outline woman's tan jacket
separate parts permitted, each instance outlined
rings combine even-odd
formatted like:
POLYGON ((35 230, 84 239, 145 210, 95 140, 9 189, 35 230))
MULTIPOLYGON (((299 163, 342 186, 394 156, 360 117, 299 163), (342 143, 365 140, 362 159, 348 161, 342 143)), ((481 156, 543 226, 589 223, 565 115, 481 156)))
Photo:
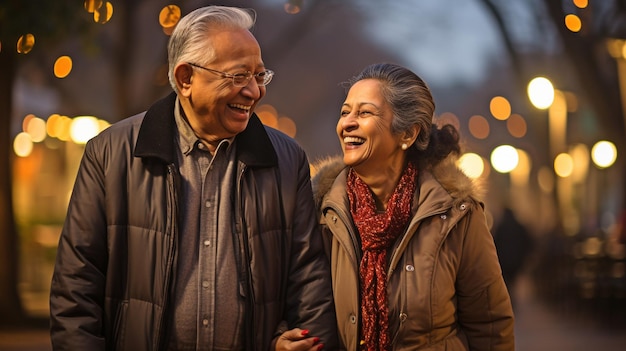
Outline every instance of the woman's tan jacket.
MULTIPOLYGON (((502 277, 492 236, 487 226, 482 204, 476 197, 476 186, 454 164, 452 159, 444 161, 431 171, 418 170, 418 185, 412 205, 413 216, 406 230, 396 242, 388 255, 389 324, 393 350, 460 350, 514 350, 513 314, 509 296, 502 277)), ((324 161, 317 165, 313 181, 314 193, 321 212, 321 224, 327 252, 331 261, 332 281, 340 338, 346 350, 357 350, 359 342, 360 307, 359 276, 358 271, 361 253, 359 236, 351 218, 346 191, 347 169, 339 158, 324 161)))

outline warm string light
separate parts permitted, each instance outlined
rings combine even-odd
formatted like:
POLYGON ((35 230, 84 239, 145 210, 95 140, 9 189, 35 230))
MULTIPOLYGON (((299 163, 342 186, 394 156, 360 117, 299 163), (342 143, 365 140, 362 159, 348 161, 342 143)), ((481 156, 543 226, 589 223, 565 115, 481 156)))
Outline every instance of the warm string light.
POLYGON ((289 14, 295 14, 299 13, 302 9, 303 5, 303 0, 289 0, 285 3, 284 7, 285 11, 289 14))

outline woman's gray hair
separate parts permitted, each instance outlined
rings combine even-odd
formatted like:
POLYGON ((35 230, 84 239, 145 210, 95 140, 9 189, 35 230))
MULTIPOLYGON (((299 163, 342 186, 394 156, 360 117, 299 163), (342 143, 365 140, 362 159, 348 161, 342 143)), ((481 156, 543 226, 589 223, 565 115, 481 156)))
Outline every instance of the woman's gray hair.
POLYGON ((398 134, 407 131, 414 125, 419 126, 419 133, 414 145, 418 150, 422 151, 426 149, 429 143, 433 118, 435 110, 435 104, 431 93, 425 82, 417 75, 405 67, 389 63, 377 63, 367 67, 349 82, 351 87, 357 82, 366 79, 375 79, 381 82, 383 96, 390 105, 393 111, 392 132, 398 134))
POLYGON ((175 28, 169 40, 168 47, 168 65, 169 63, 168 75, 169 81, 174 91, 178 92, 174 75, 174 67, 181 62, 189 62, 204 66, 215 60, 215 53, 211 43, 208 39, 212 30, 224 28, 227 29, 234 28, 251 30, 256 21, 256 13, 251 9, 243 9, 234 7, 220 6, 207 6, 195 10, 180 19, 175 28))

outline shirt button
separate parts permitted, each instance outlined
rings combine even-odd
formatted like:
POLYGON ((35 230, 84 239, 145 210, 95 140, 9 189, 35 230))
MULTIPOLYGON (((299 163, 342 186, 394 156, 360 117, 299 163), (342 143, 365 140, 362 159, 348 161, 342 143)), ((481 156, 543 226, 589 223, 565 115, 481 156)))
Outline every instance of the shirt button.
POLYGON ((407 264, 409 265, 406 265, 405 269, 407 270, 405 271, 413 272, 415 269, 413 265, 407 264))
POLYGON ((352 324, 356 324, 356 316, 354 315, 350 315, 350 321, 352 324))
POLYGON ((443 214, 439 216, 441 217, 441 218, 445 220, 447 217, 447 215, 443 214))
POLYGON ((202 287, 206 289, 207 288, 209 287, 209 282, 207 281, 203 281, 202 283, 202 287))
POLYGON ((211 203, 208 199, 206 202, 205 200, 205 207, 209 208, 211 207, 211 203))
POLYGON ((202 325, 206 327, 206 325, 207 327, 209 323, 208 319, 203 319, 202 321, 202 325))
POLYGON ((208 246, 206 247, 210 246, 210 240, 204 240, 203 244, 205 245, 203 246, 208 246))

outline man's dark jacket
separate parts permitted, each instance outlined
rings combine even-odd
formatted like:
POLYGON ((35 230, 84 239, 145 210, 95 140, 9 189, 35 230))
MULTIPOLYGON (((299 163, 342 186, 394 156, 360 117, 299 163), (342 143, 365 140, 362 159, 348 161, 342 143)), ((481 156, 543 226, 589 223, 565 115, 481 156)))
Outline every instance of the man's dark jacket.
MULTIPOLYGON (((180 197, 180 178, 176 157, 174 108, 176 95, 172 94, 153 105, 148 111, 114 124, 87 143, 70 202, 59 244, 52 282, 50 304, 52 342, 55 350, 164 350, 171 313, 178 251, 179 205, 186 200, 180 197)), ((233 211, 234 237, 240 250, 234 253, 237 257, 241 295, 247 304, 246 343, 248 350, 268 350, 273 337, 287 326, 310 330, 311 335, 320 337, 327 350, 336 347, 336 325, 328 265, 322 247, 310 184, 309 164, 305 154, 294 140, 275 130, 263 126, 254 114, 245 131, 236 136, 237 174, 233 211)))

